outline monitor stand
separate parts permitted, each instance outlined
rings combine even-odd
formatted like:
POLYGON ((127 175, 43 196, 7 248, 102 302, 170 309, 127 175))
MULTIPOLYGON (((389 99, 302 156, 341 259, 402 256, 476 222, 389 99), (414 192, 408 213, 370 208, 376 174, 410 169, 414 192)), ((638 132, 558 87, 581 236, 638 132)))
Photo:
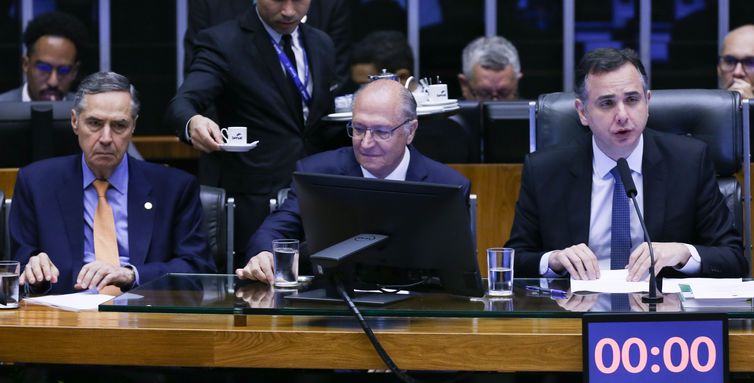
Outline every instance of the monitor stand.
MULTIPOLYGON (((405 300, 416 296, 412 293, 402 294, 375 292, 370 292, 354 291, 352 298, 353 302, 357 304, 370 305, 385 305, 405 300)), ((295 294, 286 295, 284 299, 295 301, 314 302, 337 303, 344 303, 343 299, 337 295, 328 294, 327 289, 315 289, 295 294)))

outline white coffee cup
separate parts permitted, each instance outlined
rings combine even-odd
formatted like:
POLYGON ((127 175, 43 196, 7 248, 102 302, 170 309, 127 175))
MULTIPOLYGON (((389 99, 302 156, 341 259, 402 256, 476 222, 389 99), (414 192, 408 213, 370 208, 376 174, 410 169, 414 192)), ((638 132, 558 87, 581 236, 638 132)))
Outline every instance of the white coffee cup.
POLYGON ((235 126, 221 129, 221 133, 225 141, 229 145, 247 145, 247 127, 235 126))
POLYGON ((428 90, 429 101, 432 103, 442 102, 448 100, 448 91, 447 84, 432 84, 434 85, 429 85, 428 90))
POLYGON ((421 105, 426 103, 429 101, 429 97, 427 93, 422 89, 420 88, 416 88, 418 89, 413 92, 412 93, 414 98, 417 103, 417 105, 421 106, 421 105))

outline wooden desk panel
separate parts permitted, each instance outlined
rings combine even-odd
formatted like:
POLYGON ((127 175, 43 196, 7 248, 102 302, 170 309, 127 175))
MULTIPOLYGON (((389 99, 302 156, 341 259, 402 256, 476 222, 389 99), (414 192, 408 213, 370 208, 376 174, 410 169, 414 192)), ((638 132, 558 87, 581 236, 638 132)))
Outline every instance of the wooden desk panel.
POLYGON ((478 195, 477 218, 477 256, 482 273, 486 276, 486 260, 485 250, 490 247, 502 247, 509 237, 515 211, 515 206, 518 196, 521 180, 522 164, 451 164, 450 166, 468 178, 472 184, 472 192, 478 195))
MULTIPOLYGON (((97 312, 72 313, 39 307, 24 307, 19 310, 0 311, 0 361, 11 362, 77 364, 84 360, 93 364, 116 365, 340 369, 386 369, 354 320, 350 318, 271 316, 246 316, 246 326, 235 326, 232 315, 160 314, 97 312)), ((383 345, 401 368, 413 370, 508 371, 581 371, 581 322, 577 319, 529 319, 521 318, 497 319, 430 318, 372 318, 370 322, 383 345)), ((732 329, 730 333, 730 369, 735 372, 754 371, 754 334, 751 329, 732 329)))

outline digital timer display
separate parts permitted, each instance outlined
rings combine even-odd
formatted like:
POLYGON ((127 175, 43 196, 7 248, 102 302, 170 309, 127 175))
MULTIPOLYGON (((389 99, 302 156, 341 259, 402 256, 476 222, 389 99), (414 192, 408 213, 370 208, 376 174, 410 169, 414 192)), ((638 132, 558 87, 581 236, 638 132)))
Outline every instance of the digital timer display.
POLYGON ((727 320, 724 315, 708 314, 624 314, 620 315, 584 315, 584 366, 588 382, 665 382, 669 381, 702 382, 727 382, 728 369, 727 346, 727 320))

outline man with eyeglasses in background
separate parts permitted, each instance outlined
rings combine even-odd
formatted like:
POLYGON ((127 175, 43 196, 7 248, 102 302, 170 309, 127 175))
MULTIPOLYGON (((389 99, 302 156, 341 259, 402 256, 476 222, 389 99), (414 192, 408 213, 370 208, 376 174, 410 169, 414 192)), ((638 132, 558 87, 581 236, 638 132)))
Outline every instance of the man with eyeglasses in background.
MULTIPOLYGON (((352 110, 353 118, 347 126, 347 132, 352 140, 352 146, 317 154, 298 161, 295 171, 403 181, 425 182, 454 185, 462 185, 468 197, 471 182, 454 170, 424 156, 411 145, 418 126, 415 101, 411 92, 405 89, 399 82, 391 80, 378 80, 368 84, 356 94, 352 110)), ((274 239, 288 238, 303 239, 304 235, 295 188, 292 188, 282 206, 267 217, 259 229, 250 237, 246 257, 246 267, 236 270, 236 274, 242 279, 258 280, 270 284, 274 281, 273 258, 270 245, 274 239)), ((301 257, 298 262, 302 274, 308 274, 308 263, 301 257)))
POLYGON ((740 92, 743 98, 754 98, 754 93, 752 90, 752 84, 754 84, 754 24, 749 24, 737 28, 731 31, 726 35, 718 62, 717 70, 719 88, 740 92))
POLYGON ((24 41, 27 53, 22 57, 22 69, 26 78, 26 83, 19 87, 6 92, 0 95, 0 101, 48 101, 73 100, 74 94, 70 92, 72 86, 77 76, 80 65, 79 54, 86 39, 86 30, 82 23, 73 16, 59 12, 50 12, 38 16, 29 23, 24 34, 24 41))
POLYGON ((500 36, 493 36, 489 37, 479 37, 468 44, 464 49, 462 55, 462 62, 463 72, 458 77, 464 99, 482 101, 509 100, 515 100, 519 99, 518 88, 518 83, 522 76, 518 52, 514 45, 508 40, 500 36))

